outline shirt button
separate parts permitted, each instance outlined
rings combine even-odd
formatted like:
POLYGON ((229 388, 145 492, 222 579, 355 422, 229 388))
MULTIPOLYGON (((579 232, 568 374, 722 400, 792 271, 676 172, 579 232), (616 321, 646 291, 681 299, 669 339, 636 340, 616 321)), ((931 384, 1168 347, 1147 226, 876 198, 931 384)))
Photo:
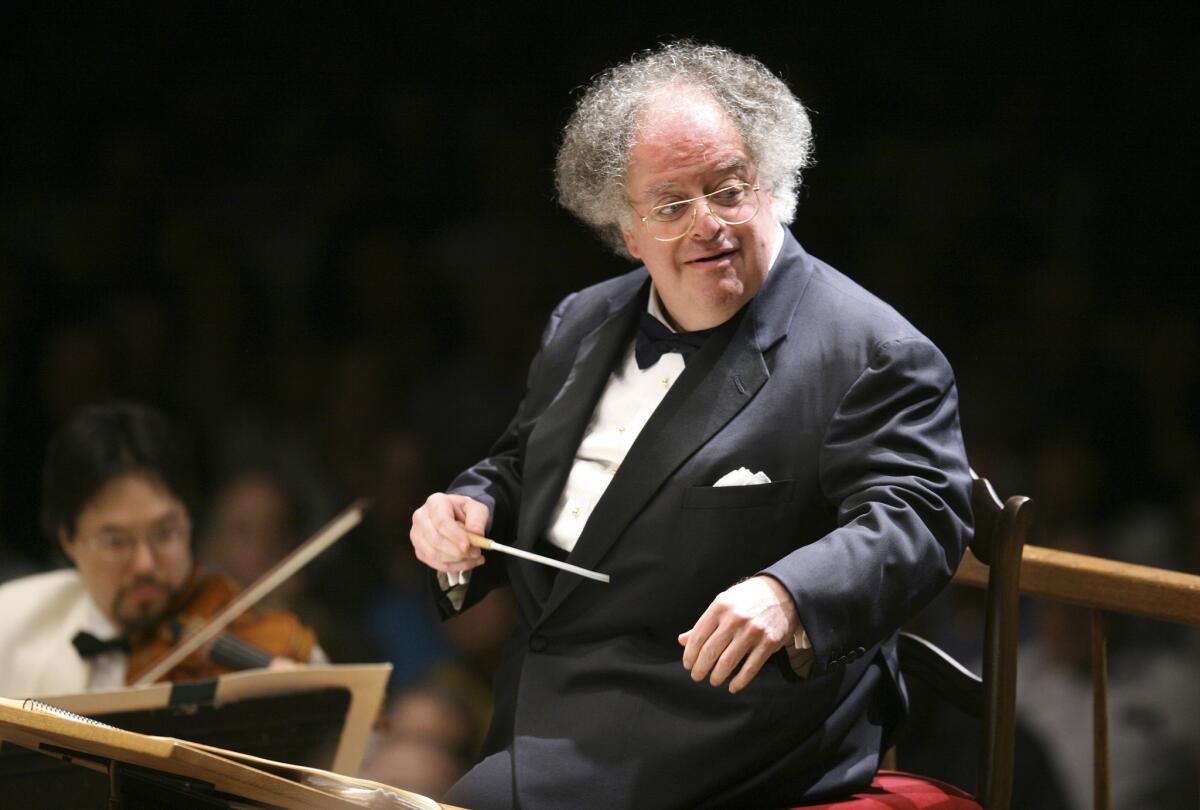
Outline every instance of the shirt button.
POLYGON ((581 510, 580 507, 576 507, 570 511, 573 518, 579 518, 581 510))
POLYGON ((624 433, 626 429, 625 427, 621 426, 622 427, 618 427, 618 432, 620 433, 624 433))
POLYGON ((529 640, 529 649, 534 652, 542 652, 546 650, 548 646, 548 639, 539 634, 533 634, 529 640))
POLYGON ((664 387, 669 387, 670 383, 670 379, 669 377, 666 377, 662 378, 661 382, 664 387))

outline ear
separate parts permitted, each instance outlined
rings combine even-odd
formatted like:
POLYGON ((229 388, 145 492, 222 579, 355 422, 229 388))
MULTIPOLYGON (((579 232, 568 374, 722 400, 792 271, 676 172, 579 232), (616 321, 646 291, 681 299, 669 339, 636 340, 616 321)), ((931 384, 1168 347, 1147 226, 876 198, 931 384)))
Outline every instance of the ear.
POLYGON ((57 535, 58 541, 64 553, 73 563, 77 565, 77 560, 76 558, 78 546, 74 540, 70 538, 64 528, 59 528, 57 535))
POLYGON ((634 258, 638 259, 642 258, 631 233, 626 229, 622 227, 621 232, 623 237, 628 251, 634 258))

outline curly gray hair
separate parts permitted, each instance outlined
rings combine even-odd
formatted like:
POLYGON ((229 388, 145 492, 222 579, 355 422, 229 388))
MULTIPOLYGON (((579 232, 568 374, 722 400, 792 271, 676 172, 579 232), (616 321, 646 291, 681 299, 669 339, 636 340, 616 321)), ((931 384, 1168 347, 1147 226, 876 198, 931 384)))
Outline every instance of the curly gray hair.
POLYGON ((775 217, 787 224, 794 218, 801 172, 809 163, 812 143, 811 126, 806 110, 785 84, 759 61, 714 45, 701 45, 684 40, 641 53, 628 62, 603 71, 587 87, 566 126, 556 162, 556 185, 560 203, 592 228, 619 254, 630 258, 621 233, 623 223, 628 224, 629 212, 623 185, 642 110, 649 97, 667 88, 695 87, 711 95, 735 124, 758 171, 760 184, 773 192, 775 217))

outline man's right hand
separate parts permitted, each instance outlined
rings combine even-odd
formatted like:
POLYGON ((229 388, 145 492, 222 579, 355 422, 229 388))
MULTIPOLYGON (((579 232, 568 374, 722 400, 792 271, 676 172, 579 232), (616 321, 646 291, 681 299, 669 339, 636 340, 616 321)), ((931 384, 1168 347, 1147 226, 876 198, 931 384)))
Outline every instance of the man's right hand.
POLYGON ((480 535, 485 534, 490 512, 486 505, 463 495, 434 493, 414 512, 410 537, 417 559, 438 571, 451 572, 468 571, 484 563, 482 552, 471 545, 461 523, 471 532, 480 535))

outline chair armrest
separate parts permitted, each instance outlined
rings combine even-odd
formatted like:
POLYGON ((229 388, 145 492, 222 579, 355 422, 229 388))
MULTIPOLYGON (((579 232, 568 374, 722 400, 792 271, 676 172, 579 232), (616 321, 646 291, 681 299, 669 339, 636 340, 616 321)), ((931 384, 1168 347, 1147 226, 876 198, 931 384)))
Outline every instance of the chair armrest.
POLYGON ((926 684, 941 697, 961 711, 975 718, 981 718, 983 706, 983 690, 981 678, 968 670, 953 658, 928 640, 907 632, 901 632, 898 639, 898 652, 901 671, 905 678, 913 678, 926 684))

